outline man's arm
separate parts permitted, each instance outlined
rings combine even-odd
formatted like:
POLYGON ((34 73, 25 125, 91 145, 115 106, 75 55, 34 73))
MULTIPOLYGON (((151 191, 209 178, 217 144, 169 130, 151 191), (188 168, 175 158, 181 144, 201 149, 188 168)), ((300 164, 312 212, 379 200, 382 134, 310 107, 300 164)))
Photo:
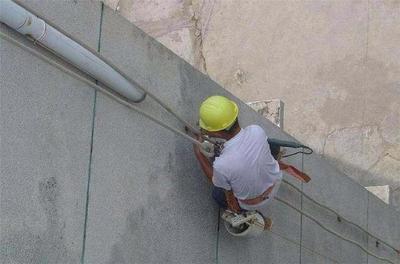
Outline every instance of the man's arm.
POLYGON ((229 209, 234 212, 237 213, 239 213, 241 210, 240 206, 237 200, 232 191, 225 190, 225 195, 227 204, 229 209))
MULTIPOLYGON (((198 159, 202 169, 205 174, 211 183, 212 183, 213 171, 213 167, 211 163, 208 158, 203 155, 200 151, 200 149, 198 145, 194 145, 194 151, 197 159, 198 159)), ((227 203, 229 209, 234 212, 239 213, 240 211, 241 210, 237 200, 232 191, 225 190, 225 195, 227 203)))
POLYGON ((213 172, 213 168, 211 163, 208 159, 208 158, 203 155, 200 151, 200 149, 198 145, 194 145, 194 149, 195 155, 198 160, 203 171, 210 182, 212 182, 213 172))

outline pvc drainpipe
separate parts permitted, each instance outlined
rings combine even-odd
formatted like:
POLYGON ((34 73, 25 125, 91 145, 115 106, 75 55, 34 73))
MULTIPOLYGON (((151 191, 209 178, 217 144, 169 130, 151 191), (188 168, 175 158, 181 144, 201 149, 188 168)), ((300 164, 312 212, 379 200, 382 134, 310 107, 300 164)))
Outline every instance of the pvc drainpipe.
POLYGON ((10 0, 0 0, 0 21, 22 34, 33 38, 37 42, 54 52, 57 55, 63 58, 82 71, 88 74, 95 79, 101 82, 130 100, 137 102, 144 100, 146 93, 125 78, 110 66, 91 52, 76 42, 49 25, 44 21, 17 4, 10 0))

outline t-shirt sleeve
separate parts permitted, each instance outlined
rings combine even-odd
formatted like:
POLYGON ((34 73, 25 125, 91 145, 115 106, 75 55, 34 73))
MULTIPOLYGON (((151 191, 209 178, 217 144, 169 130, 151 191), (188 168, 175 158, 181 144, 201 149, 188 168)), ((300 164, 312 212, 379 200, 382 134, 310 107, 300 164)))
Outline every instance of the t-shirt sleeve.
POLYGON ((268 138, 268 137, 265 131, 261 126, 257 125, 253 125, 251 126, 254 133, 258 136, 264 139, 264 138, 268 138))
POLYGON ((222 188, 226 190, 231 190, 231 187, 229 183, 228 179, 220 170, 215 167, 213 169, 213 176, 212 181, 215 186, 218 187, 222 188))

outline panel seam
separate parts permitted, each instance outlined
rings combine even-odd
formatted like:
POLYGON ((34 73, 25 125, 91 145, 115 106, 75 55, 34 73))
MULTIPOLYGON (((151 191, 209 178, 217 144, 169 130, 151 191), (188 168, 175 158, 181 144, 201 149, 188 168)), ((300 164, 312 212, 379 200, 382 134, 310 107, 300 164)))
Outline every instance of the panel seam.
MULTIPOLYGON (((90 185, 92 169, 93 151, 94 134, 95 126, 96 111, 97 95, 97 90, 95 90, 94 93, 92 120, 90 147, 89 161, 88 170, 88 176, 86 193, 85 216, 84 222, 83 239, 81 257, 81 264, 84 264, 85 259, 86 245, 88 218, 89 201, 90 195, 90 185)), ((104 7, 104 3, 101 3, 101 7, 99 27, 99 35, 97 45, 97 51, 100 52, 101 44, 101 38, 103 19, 104 7)), ((98 84, 98 80, 95 80, 95 83, 98 84)))
MULTIPOLYGON (((369 194, 367 191, 367 210, 366 215, 367 219, 366 224, 366 230, 369 231, 369 225, 368 227, 369 217, 369 194)), ((367 237, 367 246, 369 249, 369 235, 367 234, 366 233, 367 237)), ((369 263, 369 262, 370 257, 368 253, 367 255, 367 263, 369 263)))
POLYGON ((218 217, 217 222, 217 230, 216 247, 216 251, 215 260, 216 264, 218 264, 219 260, 218 257, 219 259, 219 243, 220 227, 220 211, 221 209, 219 208, 217 216, 218 217))
MULTIPOLYGON (((300 214, 300 243, 299 252, 300 250, 299 259, 299 263, 302 264, 302 243, 303 237, 302 239, 303 232, 302 234, 303 226, 303 216, 304 215, 300 214)), ((304 154, 302 154, 301 157, 301 169, 304 173, 304 154)), ((301 195, 300 203, 300 207, 303 212, 303 195, 301 192, 300 197, 301 195)), ((301 182, 301 190, 303 193, 303 182, 301 182)), ((304 149, 303 150, 304 152, 304 149)))

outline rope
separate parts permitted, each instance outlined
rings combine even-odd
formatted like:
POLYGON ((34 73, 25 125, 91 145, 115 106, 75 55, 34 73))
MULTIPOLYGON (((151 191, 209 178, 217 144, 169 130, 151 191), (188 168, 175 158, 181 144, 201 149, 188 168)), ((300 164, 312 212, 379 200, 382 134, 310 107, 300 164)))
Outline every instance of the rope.
MULTIPOLYGON (((167 105, 160 99, 155 95, 146 89, 119 69, 119 68, 106 58, 103 56, 96 50, 90 47, 84 43, 74 38, 68 33, 54 24, 42 18, 46 23, 77 43, 89 51, 107 64, 114 70, 145 93, 163 107, 167 111, 173 115, 174 117, 180 121, 193 132, 198 135, 203 136, 198 129, 193 126, 182 118, 167 105)), ((12 0, 27 10, 31 13, 39 17, 35 12, 28 7, 23 4, 20 0, 12 0)), ((42 47, 59 57, 59 55, 39 42, 38 44, 42 47)), ((211 142, 216 143, 211 139, 206 139, 211 142)), ((119 97, 122 98, 124 97, 119 97)))
POLYGON ((329 208, 328 206, 324 205, 317 201, 312 198, 308 195, 303 192, 297 187, 284 179, 281 180, 286 184, 290 186, 300 193, 305 197, 313 202, 319 206, 329 211, 330 211, 336 215, 342 220, 343 220, 348 223, 355 226, 373 238, 380 242, 381 242, 387 246, 392 249, 396 252, 399 253, 399 252, 395 247, 380 239, 374 235, 369 232, 359 225, 348 220, 342 216, 337 212, 333 209, 329 208))
POLYGON ((300 247, 307 250, 313 254, 320 256, 329 260, 335 263, 339 263, 338 261, 332 258, 318 252, 297 242, 294 240, 286 237, 280 234, 279 233, 272 230, 264 230, 270 233, 279 237, 287 241, 299 246, 300 247))
POLYGON ((201 143, 195 139, 184 133, 166 124, 152 115, 147 113, 131 103, 122 97, 118 95, 114 94, 106 89, 96 84, 91 80, 76 73, 55 61, 49 58, 35 50, 22 43, 16 39, 7 35, 0 31, 0 37, 8 41, 29 52, 53 66, 88 85, 101 92, 112 99, 125 106, 131 109, 148 118, 159 125, 185 138, 193 143, 197 145, 201 145, 201 143))
POLYGON ((360 248, 360 249, 369 255, 370 255, 380 260, 388 262, 392 264, 396 264, 390 260, 376 255, 370 251, 365 248, 355 241, 347 238, 336 232, 326 227, 320 222, 314 218, 310 215, 298 209, 297 208, 286 201, 276 196, 275 195, 275 199, 284 204, 290 207, 298 212, 303 215, 307 217, 313 221, 323 229, 336 236, 342 239, 343 240, 353 244, 360 248))
MULTIPOLYGON (((32 48, 31 48, 12 37, 0 32, 0 37, 31 53, 35 56, 45 61, 51 65, 88 85, 101 92, 112 99, 148 118, 159 125, 183 137, 197 145, 201 145, 201 142, 200 142, 186 134, 166 124, 152 115, 145 112, 122 97, 113 93, 102 87, 96 84, 91 80, 76 73, 64 66, 49 58, 32 48)), ((277 197, 274 199, 276 199, 311 219, 325 230, 339 237, 344 240, 356 245, 365 252, 379 259, 391 263, 395 264, 387 259, 377 256, 354 241, 346 238, 339 234, 327 228, 315 219, 306 213, 296 208, 287 202, 277 197)), ((193 131, 197 132, 198 130, 194 128, 188 123, 182 119, 160 100, 152 94, 147 92, 150 96, 169 112, 193 131)), ((323 207, 334 212, 333 210, 320 204, 303 193, 293 185, 285 181, 287 183, 298 190, 308 198, 323 207)), ((384 244, 388 245, 387 243, 382 241, 384 244)), ((375 236, 371 235, 375 238, 375 236)))

